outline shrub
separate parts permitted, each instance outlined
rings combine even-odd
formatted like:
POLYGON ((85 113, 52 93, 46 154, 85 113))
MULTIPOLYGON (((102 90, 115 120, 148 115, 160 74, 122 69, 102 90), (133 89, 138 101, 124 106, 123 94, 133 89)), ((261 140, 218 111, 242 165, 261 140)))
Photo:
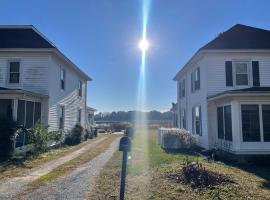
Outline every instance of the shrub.
POLYGON ((183 166, 181 171, 176 174, 170 174, 168 177, 177 181, 178 182, 191 185, 192 188, 198 188, 200 189, 210 187, 221 184, 226 183, 234 183, 234 181, 229 177, 225 175, 214 172, 203 168, 202 164, 197 161, 198 162, 191 162, 187 160, 185 161, 184 162, 184 166, 183 166))
POLYGON ((34 149, 34 152, 37 153, 45 151, 47 148, 48 142, 54 140, 59 142, 62 137, 62 133, 63 132, 59 131, 48 132, 48 126, 44 128, 42 128, 39 122, 35 124, 35 125, 29 132, 29 142, 33 145, 34 149))
POLYGON ((80 143, 81 141, 82 136, 84 131, 82 126, 78 124, 75 125, 75 126, 67 136, 65 139, 65 144, 70 145, 75 145, 80 143))
POLYGON ((7 159, 10 158, 14 149, 14 141, 16 129, 16 123, 11 119, 13 118, 3 118, 5 119, 0 119, 0 160, 2 161, 7 159))
POLYGON ((183 129, 167 129, 162 135, 163 139, 162 137, 163 145, 162 143, 163 148, 170 149, 188 149, 195 148, 196 146, 196 141, 192 134, 191 134, 187 131, 183 129))

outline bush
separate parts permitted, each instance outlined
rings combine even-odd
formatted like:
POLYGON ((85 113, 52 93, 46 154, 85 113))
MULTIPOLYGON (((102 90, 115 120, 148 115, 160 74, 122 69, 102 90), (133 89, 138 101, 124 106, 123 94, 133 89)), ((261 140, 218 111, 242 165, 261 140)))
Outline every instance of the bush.
POLYGON ((44 128, 42 128, 39 122, 35 124, 35 125, 29 132, 29 140, 30 144, 33 144, 34 150, 35 153, 44 152, 47 148, 48 142, 54 140, 59 142, 62 137, 62 133, 63 132, 59 131, 48 132, 48 126, 44 128))
POLYGON ((191 162, 187 159, 185 162, 184 160, 184 165, 181 171, 176 174, 170 174, 168 177, 177 181, 178 182, 191 185, 192 188, 198 188, 200 189, 210 187, 221 184, 226 183, 234 183, 234 181, 228 176, 211 171, 204 168, 203 168, 202 164, 197 161, 198 162, 191 162))
POLYGON ((161 134, 162 140, 162 147, 166 149, 191 149, 196 147, 196 141, 192 134, 191 134, 187 131, 183 129, 165 129, 164 133, 161 134))
POLYGON ((16 128, 16 122, 13 121, 12 118, 6 118, 4 119, 0 119, 0 160, 2 161, 7 159, 11 157, 12 154, 14 149, 14 145, 16 128))
POLYGON ((67 136, 65 139, 65 144, 70 145, 76 145, 80 143, 81 141, 82 136, 84 131, 82 126, 78 124, 75 125, 75 126, 67 136))

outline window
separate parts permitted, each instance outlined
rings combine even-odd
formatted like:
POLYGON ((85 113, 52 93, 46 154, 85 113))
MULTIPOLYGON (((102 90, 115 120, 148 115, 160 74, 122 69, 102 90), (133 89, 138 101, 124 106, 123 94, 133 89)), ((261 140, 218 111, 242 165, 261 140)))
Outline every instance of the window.
POLYGON ((79 81, 79 96, 82 97, 82 81, 79 81))
POLYGON ((198 135, 202 135, 201 124, 201 108, 200 106, 197 106, 193 107, 192 111, 192 115, 193 129, 193 133, 194 133, 198 135))
POLYGON ((230 141, 232 141, 232 124, 231 111, 231 107, 232 106, 228 105, 223 107, 218 107, 217 110, 217 115, 218 133, 218 139, 223 139, 230 141))
POLYGON ((12 116, 12 100, 10 99, 0 99, 0 118, 8 118, 6 117, 11 118, 12 116))
POLYGON ((264 136, 263 134, 264 141, 265 141, 269 142, 270 140, 270 105, 262 105, 262 109, 263 125, 263 130, 264 136))
POLYGON ((185 109, 182 109, 181 112, 181 128, 186 129, 186 116, 185 109))
POLYGON ((78 109, 78 121, 77 119, 78 123, 81 123, 81 109, 78 109))
POLYGON ((59 129, 64 129, 64 123, 65 111, 65 107, 64 106, 60 106, 59 117, 59 129))
POLYGON ((17 84, 19 83, 20 75, 20 62, 9 62, 9 83, 17 83, 17 84))
POLYGON ((218 139, 224 139, 224 120, 223 107, 218 107, 217 110, 217 115, 218 131, 218 139))
POLYGON ((260 128, 259 109, 259 105, 248 105, 244 104, 246 105, 241 105, 242 117, 242 127, 243 141, 246 142, 253 142, 260 141, 260 128))
POLYGON ((40 123, 41 117, 41 103, 39 102, 35 102, 22 100, 18 100, 17 117, 17 121, 18 125, 21 125, 26 127, 27 128, 31 128, 39 121, 40 123))
POLYGON ((64 69, 62 68, 61 67, 60 78, 60 86, 62 90, 65 90, 65 79, 66 73, 64 69))
POLYGON ((191 91, 194 92, 200 89, 200 68, 196 68, 196 70, 194 70, 191 74, 191 91))
POLYGON ((180 98, 185 97, 185 79, 180 82, 179 83, 179 96, 180 98))
POLYGON ((242 86, 249 85, 249 79, 248 66, 248 62, 236 62, 235 65, 235 75, 236 85, 238 86, 242 86))

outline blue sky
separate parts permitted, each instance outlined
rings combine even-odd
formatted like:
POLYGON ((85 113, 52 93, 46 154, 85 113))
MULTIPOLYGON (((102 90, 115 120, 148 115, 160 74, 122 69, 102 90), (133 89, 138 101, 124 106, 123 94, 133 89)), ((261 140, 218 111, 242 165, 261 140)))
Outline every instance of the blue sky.
MULTIPOLYGON (((44 34, 69 58, 94 79, 88 86, 88 105, 96 108, 100 111, 127 110, 135 110, 140 62, 140 52, 137 47, 142 31, 142 0, 48 0, 1 0, 0 15, 0 24, 31 24, 44 34)), ((172 102, 176 101, 176 84, 171 80, 174 76, 194 53, 199 48, 222 32, 237 23, 263 28, 270 29, 270 1, 259 0, 255 1, 247 0, 225 0, 221 1, 213 0, 151 0, 148 27, 148 35, 151 45, 147 58, 146 74, 147 78, 147 102, 146 109, 166 110, 170 108, 172 102)))

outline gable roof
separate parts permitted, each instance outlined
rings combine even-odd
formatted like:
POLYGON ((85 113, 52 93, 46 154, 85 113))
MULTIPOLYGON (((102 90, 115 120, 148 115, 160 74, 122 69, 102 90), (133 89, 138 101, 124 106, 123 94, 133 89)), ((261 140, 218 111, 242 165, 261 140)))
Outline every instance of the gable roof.
POLYGON ((237 24, 225 32, 219 34, 219 36, 214 39, 200 49, 270 49, 270 31, 240 24, 237 24))
POLYGON ((225 32, 221 33, 214 39, 199 49, 190 59, 184 66, 175 76, 172 80, 177 80, 179 76, 181 73, 193 59, 203 51, 206 50, 244 50, 252 49, 265 50, 270 49, 270 31, 268 30, 258 28, 240 24, 236 24, 225 32))
POLYGON ((28 25, 30 26, 0 26, 0 48, 55 48, 55 46, 50 42, 33 27, 34 26, 28 25))
POLYGON ((89 80, 93 80, 76 65, 70 60, 50 41, 40 32, 33 26, 31 25, 3 25, 1 26, 0 27, 0 49, 6 51, 6 50, 15 49, 24 49, 22 50, 29 49, 36 49, 50 51, 54 52, 56 55, 64 59, 71 67, 76 72, 82 77, 89 81, 89 80))

